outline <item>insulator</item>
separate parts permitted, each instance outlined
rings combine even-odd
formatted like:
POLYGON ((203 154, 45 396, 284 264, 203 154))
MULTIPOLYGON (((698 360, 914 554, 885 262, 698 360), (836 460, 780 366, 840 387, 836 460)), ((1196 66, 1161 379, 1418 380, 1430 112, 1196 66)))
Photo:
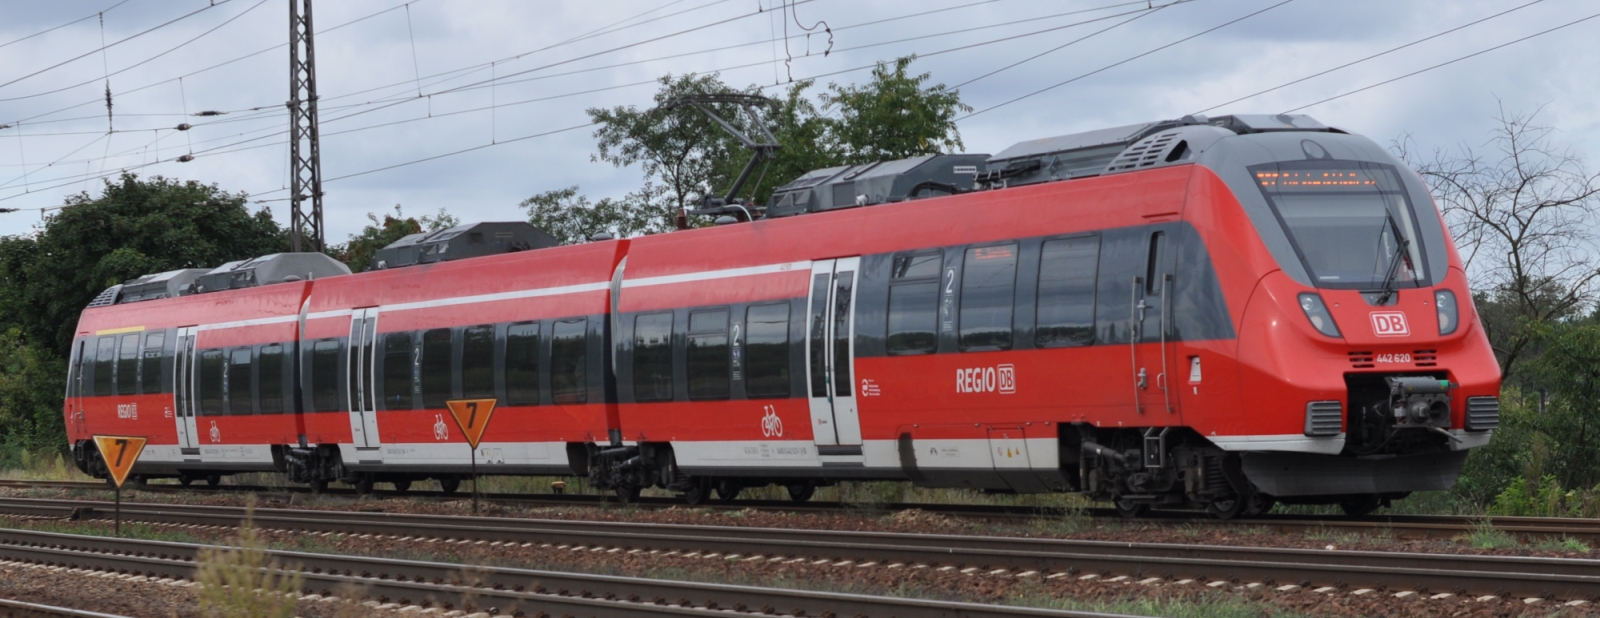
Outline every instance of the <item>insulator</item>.
POLYGON ((181 123, 174 128, 180 131, 186 131, 193 127, 188 123, 181 123))
POLYGON ((181 162, 188 162, 194 160, 195 157, 191 154, 186 154, 177 158, 176 161, 181 162))
POLYGON ((197 116, 219 116, 228 113, 224 111, 208 110, 207 111, 203 111, 192 114, 192 115, 197 116))

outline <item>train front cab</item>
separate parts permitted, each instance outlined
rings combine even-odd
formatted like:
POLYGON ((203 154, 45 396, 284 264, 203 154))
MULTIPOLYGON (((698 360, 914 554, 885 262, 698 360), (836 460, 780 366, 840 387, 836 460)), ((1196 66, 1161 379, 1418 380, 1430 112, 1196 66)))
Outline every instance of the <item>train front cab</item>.
POLYGON ((1347 512, 1362 513, 1415 491, 1447 489, 1454 484, 1469 449, 1486 444, 1498 420, 1499 370, 1472 303, 1460 260, 1424 184, 1412 171, 1367 139, 1335 133, 1282 132, 1223 139, 1204 154, 1188 210, 1197 216, 1209 208, 1212 220, 1246 219, 1215 228, 1210 247, 1246 264, 1271 259, 1268 268, 1219 269, 1227 273, 1264 273, 1254 281, 1224 281, 1250 290, 1238 323, 1236 404, 1220 408, 1191 407, 1185 419, 1220 448, 1239 454, 1239 470, 1257 492, 1283 502, 1341 504, 1347 512), (1197 209, 1196 195, 1212 198, 1197 209), (1248 228, 1255 240, 1237 236, 1248 228))

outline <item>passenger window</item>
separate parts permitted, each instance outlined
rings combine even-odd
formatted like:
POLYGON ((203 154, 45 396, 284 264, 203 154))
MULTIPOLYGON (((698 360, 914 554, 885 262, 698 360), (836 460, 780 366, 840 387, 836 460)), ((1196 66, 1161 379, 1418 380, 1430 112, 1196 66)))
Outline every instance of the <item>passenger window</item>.
POLYGON ((207 416, 220 416, 224 414, 224 377, 226 360, 222 351, 218 350, 208 350, 200 353, 199 374, 199 385, 200 415, 207 416))
POLYGON ((788 303, 750 306, 747 311, 745 348, 747 356, 746 393, 749 398, 790 397, 791 392, 789 330, 790 307, 788 303))
POLYGON ((725 310, 695 312, 690 314, 687 353, 688 395, 690 400, 704 400, 727 399, 730 395, 729 311, 725 310))
POLYGON ((119 355, 117 363, 117 395, 131 395, 136 394, 139 386, 138 372, 139 366, 139 335, 135 333, 121 336, 119 355))
POLYGON ((1044 242, 1041 252, 1036 317, 1036 345, 1040 347, 1083 346, 1093 344, 1095 325, 1095 291, 1100 247, 1098 235, 1044 242))
POLYGON ((115 393, 114 369, 114 360, 116 344, 116 338, 112 336, 103 336, 98 339, 96 355, 94 363, 94 396, 109 396, 115 393))
POLYGON ((428 330, 423 335, 420 373, 421 377, 422 405, 424 409, 434 409, 445 408, 452 395, 452 330, 448 328, 428 330))
POLYGON ((962 351, 987 350, 1006 350, 1012 347, 1012 310, 1015 282, 1016 260, 1016 244, 994 246, 974 247, 967 250, 964 259, 959 316, 959 346, 962 351))
POLYGON ((1145 291, 1146 296, 1156 296, 1162 294, 1163 283, 1160 279, 1161 275, 1160 269, 1164 237, 1164 232, 1156 232, 1151 235, 1148 256, 1146 264, 1145 291))
POLYGON ((162 361, 164 349, 164 332, 149 332, 145 337, 145 344, 141 362, 141 393, 146 394, 157 394, 163 392, 162 373, 162 361))
POLYGON ((894 259, 889 297, 888 322, 886 346, 890 355, 930 354, 936 350, 939 295, 938 281, 941 265, 941 253, 920 255, 898 256, 894 259))
POLYGON ((311 351, 311 386, 313 412, 339 412, 345 407, 340 400, 339 379, 341 375, 339 359, 341 346, 339 339, 326 339, 315 342, 311 351))
POLYGON ((506 355, 506 375, 507 405, 530 406, 539 404, 539 338, 540 324, 536 322, 510 325, 507 332, 506 355))
POLYGON ((490 324, 463 329, 462 376, 463 399, 490 399, 495 397, 494 390, 493 358, 494 348, 494 327, 490 324))
POLYGON ((236 416, 247 416, 252 414, 253 385, 252 372, 252 351, 247 348, 232 351, 226 380, 228 393, 228 414, 236 416))
POLYGON ((264 415, 285 413, 283 393, 285 368, 283 346, 275 344, 261 346, 257 357, 259 413, 264 415))
POLYGON ((673 400, 672 349, 671 342, 673 314, 669 312, 635 316, 633 356, 633 381, 634 399, 638 402, 669 401, 673 400))
POLYGON ((413 410, 413 389, 414 357, 413 334, 409 332, 394 332, 383 335, 382 388, 383 386, 383 410, 413 410))
POLYGON ((586 377, 587 335, 587 318, 556 322, 553 326, 551 346, 551 380, 553 401, 558 404, 578 404, 587 403, 588 391, 586 377))

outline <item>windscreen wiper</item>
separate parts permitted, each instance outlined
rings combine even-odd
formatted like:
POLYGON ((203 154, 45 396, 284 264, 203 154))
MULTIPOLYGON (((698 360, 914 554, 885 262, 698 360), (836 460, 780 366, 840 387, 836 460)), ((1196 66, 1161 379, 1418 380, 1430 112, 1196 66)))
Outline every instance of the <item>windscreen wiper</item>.
POLYGON ((1398 227, 1392 216, 1386 216, 1389 225, 1392 233, 1397 242, 1396 249, 1386 270, 1385 278, 1381 288, 1381 293, 1374 305, 1381 306, 1388 302, 1389 298, 1397 293, 1396 283, 1398 272, 1398 267, 1403 259, 1408 260, 1409 247, 1410 241, 1402 236, 1398 227))

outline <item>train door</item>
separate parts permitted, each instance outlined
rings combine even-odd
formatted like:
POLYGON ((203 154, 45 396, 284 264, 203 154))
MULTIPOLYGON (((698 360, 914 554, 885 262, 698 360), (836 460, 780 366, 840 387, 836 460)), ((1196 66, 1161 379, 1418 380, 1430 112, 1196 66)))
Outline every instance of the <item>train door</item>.
POLYGON ((858 446, 862 444, 859 420, 853 383, 854 367, 854 293, 857 286, 860 257, 814 261, 812 269, 812 291, 808 307, 807 358, 809 401, 815 443, 820 446, 858 446))
POLYGON ((375 406, 374 367, 373 356, 374 352, 375 324, 378 313, 378 308, 354 309, 351 319, 351 328, 348 343, 348 381, 349 405, 353 444, 358 447, 375 448, 380 444, 375 406))
POLYGON ((66 419, 76 434, 80 436, 87 433, 85 414, 82 399, 84 359, 89 338, 82 338, 77 341, 75 350, 72 357, 66 396, 66 419))
POLYGON ((173 375, 174 411, 179 446, 185 454, 198 453, 199 444, 196 431, 195 360, 196 327, 180 327, 177 332, 173 375))
POLYGON ((1132 331, 1130 350, 1132 357, 1133 389, 1138 412, 1145 415, 1160 414, 1149 418, 1153 424, 1164 425, 1172 423, 1165 416, 1179 412, 1173 376, 1178 375, 1173 342, 1173 310, 1175 242, 1172 226, 1150 226, 1143 239, 1143 267, 1134 278, 1132 294, 1132 331))

